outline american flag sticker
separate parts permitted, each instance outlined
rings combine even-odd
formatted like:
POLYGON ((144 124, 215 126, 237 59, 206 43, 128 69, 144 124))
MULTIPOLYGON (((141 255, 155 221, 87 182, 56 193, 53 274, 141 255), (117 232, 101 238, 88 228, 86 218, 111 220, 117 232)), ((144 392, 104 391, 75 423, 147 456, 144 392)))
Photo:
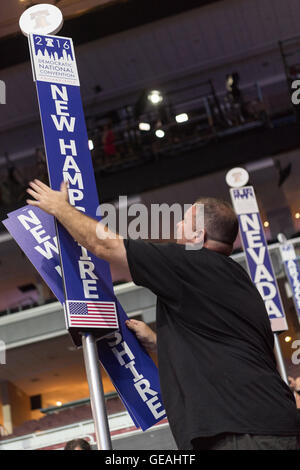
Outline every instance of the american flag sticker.
POLYGON ((69 323, 69 327, 99 328, 118 328, 118 319, 115 302, 102 302, 80 301, 67 301, 67 308, 69 323))

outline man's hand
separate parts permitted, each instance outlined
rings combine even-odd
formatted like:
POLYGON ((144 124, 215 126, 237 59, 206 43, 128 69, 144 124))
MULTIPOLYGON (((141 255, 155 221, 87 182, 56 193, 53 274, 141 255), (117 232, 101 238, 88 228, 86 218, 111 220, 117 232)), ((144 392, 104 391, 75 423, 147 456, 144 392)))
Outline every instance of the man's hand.
POLYGON ((46 212, 51 215, 56 216, 68 203, 68 194, 67 185, 64 181, 61 185, 60 191, 55 191, 39 180, 35 179, 34 182, 29 183, 30 187, 26 191, 35 199, 25 201, 30 205, 38 207, 46 212))
POLYGON ((299 410, 300 408, 300 395, 297 393, 300 389, 300 377, 296 377, 296 379, 295 379, 292 377, 288 377, 290 387, 294 392, 294 394, 296 402, 296 406, 299 410))
POLYGON ((156 334, 145 322, 132 319, 126 321, 126 324, 129 329, 134 332, 137 338, 145 348, 146 349, 151 352, 152 351, 156 351, 156 349, 157 339, 156 334))
POLYGON ((292 377, 288 377, 289 383, 290 386, 292 390, 296 391, 300 391, 300 377, 296 377, 296 379, 295 379, 292 377))

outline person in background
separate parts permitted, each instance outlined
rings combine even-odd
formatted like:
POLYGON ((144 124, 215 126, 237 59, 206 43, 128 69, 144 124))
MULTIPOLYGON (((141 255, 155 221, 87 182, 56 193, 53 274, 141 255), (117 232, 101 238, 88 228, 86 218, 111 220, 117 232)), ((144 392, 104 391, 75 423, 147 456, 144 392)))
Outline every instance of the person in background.
POLYGON ((115 156, 116 154, 116 148, 114 143, 115 141, 115 136, 111 128, 111 125, 105 125, 103 129, 102 141, 105 158, 105 162, 103 163, 109 163, 109 159, 115 156))
POLYGON ((225 99, 228 105, 228 112, 226 117, 230 125, 237 125, 241 124, 245 122, 244 113, 244 102, 243 95, 239 87, 240 77, 236 71, 231 74, 226 75, 226 89, 227 91, 225 99))
POLYGON ((75 440, 71 440, 66 443, 64 450, 91 450, 91 447, 89 443, 84 439, 73 439, 75 440))

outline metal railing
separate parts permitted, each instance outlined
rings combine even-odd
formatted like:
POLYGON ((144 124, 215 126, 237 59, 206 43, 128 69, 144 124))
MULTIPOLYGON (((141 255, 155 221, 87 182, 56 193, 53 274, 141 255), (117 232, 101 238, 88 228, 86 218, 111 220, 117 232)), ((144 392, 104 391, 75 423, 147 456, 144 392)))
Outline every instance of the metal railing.
MULTIPOLYGON (((90 404, 90 398, 86 398, 82 399, 66 403, 59 406, 54 406, 40 409, 40 412, 47 415, 47 414, 51 414, 59 412, 63 410, 64 410, 85 405, 90 404)), ((119 396, 117 392, 112 392, 105 394, 104 398, 106 402, 112 399, 119 398, 119 396)))

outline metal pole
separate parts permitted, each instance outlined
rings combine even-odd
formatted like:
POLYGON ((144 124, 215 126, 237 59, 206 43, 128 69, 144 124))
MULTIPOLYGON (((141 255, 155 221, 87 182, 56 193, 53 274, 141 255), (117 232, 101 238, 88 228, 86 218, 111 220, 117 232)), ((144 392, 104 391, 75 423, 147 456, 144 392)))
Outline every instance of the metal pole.
POLYGON ((83 333, 82 338, 83 352, 88 383, 89 385, 90 397, 93 419, 94 421, 96 438, 98 450, 111 450, 112 446, 105 404, 105 401, 99 362, 98 357, 95 340, 94 336, 88 333, 83 333))
POLYGON ((286 383, 288 386, 289 384, 289 383, 286 371, 283 357, 277 333, 274 333, 274 350, 277 362, 278 369, 280 374, 282 378, 286 383))

